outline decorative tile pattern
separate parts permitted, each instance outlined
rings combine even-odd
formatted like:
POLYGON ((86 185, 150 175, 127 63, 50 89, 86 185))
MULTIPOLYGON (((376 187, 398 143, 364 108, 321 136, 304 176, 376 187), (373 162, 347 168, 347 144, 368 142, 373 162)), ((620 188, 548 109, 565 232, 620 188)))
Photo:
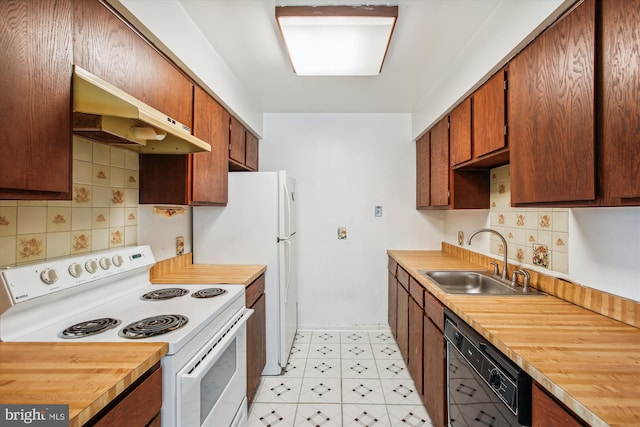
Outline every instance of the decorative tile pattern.
MULTIPOLYGON (((252 427, 277 426, 325 426, 370 427, 409 426, 433 427, 423 406, 393 337, 389 331, 308 331, 300 330, 294 338, 295 353, 291 353, 283 375, 263 377, 250 411, 247 426, 252 427)), ((460 368, 461 376, 466 372, 460 368)))
POLYGON ((0 205, 0 236, 3 246, 0 252, 0 267, 101 250, 119 246, 137 244, 137 225, 139 192, 138 188, 139 170, 137 153, 117 147, 112 147, 73 137, 73 179, 70 201, 3 201, 0 205))
MULTIPOLYGON (((563 273, 568 273, 568 256, 560 256, 557 262, 554 261, 558 253, 568 254, 569 224, 569 209, 563 208, 518 208, 510 206, 510 172, 509 165, 491 169, 490 220, 490 226, 501 233, 508 242, 508 257, 522 264, 539 266, 563 273), (546 252, 542 254, 540 245, 546 246, 546 252)), ((491 235, 490 240, 490 252, 495 255, 503 256, 504 248, 497 236, 491 235)))

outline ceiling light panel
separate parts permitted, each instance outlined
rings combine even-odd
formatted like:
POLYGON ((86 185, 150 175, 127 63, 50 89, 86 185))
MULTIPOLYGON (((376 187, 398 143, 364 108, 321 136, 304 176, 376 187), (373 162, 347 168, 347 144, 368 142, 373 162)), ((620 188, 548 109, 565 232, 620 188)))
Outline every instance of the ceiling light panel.
POLYGON ((369 76, 379 74, 387 51, 397 16, 397 6, 335 6, 321 7, 287 6, 276 8, 276 16, 295 73, 304 76, 369 76))

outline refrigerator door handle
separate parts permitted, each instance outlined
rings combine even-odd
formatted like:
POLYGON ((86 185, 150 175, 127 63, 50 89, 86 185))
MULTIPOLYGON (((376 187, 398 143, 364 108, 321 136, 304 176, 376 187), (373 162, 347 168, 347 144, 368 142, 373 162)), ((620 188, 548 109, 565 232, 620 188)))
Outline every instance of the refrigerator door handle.
POLYGON ((285 289, 284 296, 284 303, 286 304, 288 297, 288 292, 291 279, 291 268, 290 251, 291 241, 287 239, 283 239, 284 243, 285 260, 285 264, 287 269, 285 289))

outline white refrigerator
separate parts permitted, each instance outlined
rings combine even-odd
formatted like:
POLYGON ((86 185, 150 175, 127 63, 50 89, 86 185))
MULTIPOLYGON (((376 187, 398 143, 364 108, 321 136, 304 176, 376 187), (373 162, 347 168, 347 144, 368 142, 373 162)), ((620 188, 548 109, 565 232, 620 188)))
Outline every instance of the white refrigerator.
POLYGON ((286 364, 297 328, 296 224, 295 193, 295 180, 287 175, 285 171, 273 172, 229 172, 229 193, 227 206, 215 207, 193 207, 193 264, 267 264, 265 285, 266 309, 266 364, 263 375, 279 375, 286 364))

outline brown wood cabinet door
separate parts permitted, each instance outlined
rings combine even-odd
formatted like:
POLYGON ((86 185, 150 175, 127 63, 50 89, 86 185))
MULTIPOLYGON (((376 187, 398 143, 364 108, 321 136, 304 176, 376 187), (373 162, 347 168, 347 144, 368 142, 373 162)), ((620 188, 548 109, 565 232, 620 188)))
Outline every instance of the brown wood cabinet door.
POLYGON ((0 146, 2 150, 0 157, 0 198, 70 199, 72 146, 71 125, 72 21, 72 5, 70 0, 53 1, 49 0, 0 1, 0 93, 2 97, 0 112, 3 122, 0 132, 0 146))
POLYGON ((595 196, 594 70, 595 28, 595 0, 585 0, 543 33, 509 63, 509 95, 508 118, 510 132, 511 198, 513 204, 528 203, 581 201, 594 200, 595 196))
POLYGON ((193 134, 211 145, 211 152, 203 152, 190 155, 192 163, 191 204, 196 205, 226 205, 228 200, 228 167, 229 113, 201 88, 195 86, 194 97, 194 125, 193 134))
MULTIPOLYGON (((450 137, 451 165, 455 165, 472 159, 471 144, 471 99, 469 96, 450 113, 450 137)), ((475 109, 475 100, 474 107, 475 109)))
POLYGON ((640 198, 640 105, 637 97, 640 92, 640 39, 638 32, 640 17, 640 0, 608 0, 602 2, 602 52, 603 66, 602 79, 603 83, 602 94, 603 115, 602 120, 602 147, 603 161, 602 168, 606 179, 604 193, 605 197, 620 198, 640 198))
POLYGON ((245 140, 246 134, 245 129, 241 123, 236 119, 232 115, 230 119, 231 126, 230 135, 230 139, 229 158, 244 165, 246 160, 245 156, 246 148, 245 140))
POLYGON ((191 166, 190 155, 175 155, 141 154, 139 157, 139 204, 167 204, 188 205, 190 202, 190 184, 191 166))
POLYGON ((397 315, 397 301, 398 285, 396 277, 389 270, 388 275, 388 320, 390 328, 394 337, 397 337, 396 323, 397 315))
POLYGON ((265 317, 266 313, 265 304, 265 294, 262 294, 256 302, 251 308, 255 310, 254 314, 247 320, 247 398, 250 403, 252 401, 263 370, 266 363, 266 332, 265 317))
POLYGON ((430 132, 427 132, 416 141, 416 208, 419 209, 431 206, 430 205, 430 132))
POLYGON ((192 127, 192 94, 193 86, 190 80, 114 11, 99 0, 83 0, 74 2, 75 9, 73 55, 74 63, 187 126, 192 127))
MULTIPOLYGON (((477 90, 473 95, 473 110, 472 114, 473 132, 473 157, 476 158, 505 147, 507 143, 504 128, 506 121, 505 94, 505 71, 501 70, 492 77, 477 90)), ((453 148, 453 138, 452 140, 452 150, 453 148)))
POLYGON ((445 379, 446 377, 445 342, 443 334, 426 315, 423 318, 424 346, 424 364, 423 381, 424 387, 423 402, 428 412, 434 427, 441 427, 447 425, 446 396, 446 386, 445 379))
POLYGON ((413 298, 409 298, 409 327, 408 350, 409 354, 408 369, 419 394, 423 396, 423 321, 424 311, 420 306, 413 298))
POLYGON ((430 147, 431 151, 430 178, 430 205, 433 207, 447 207, 449 204, 449 175, 450 171, 449 158, 449 121, 447 116, 438 122, 431 130, 431 140, 430 147))
POLYGON ((245 135, 245 154, 246 160, 245 162, 247 167, 252 170, 257 171, 259 164, 259 142, 257 137, 247 131, 245 135))
POLYGON ((584 425, 579 421, 569 412, 553 399, 536 384, 532 388, 532 427, 583 427, 584 425))
POLYGON ((401 354, 406 363, 408 359, 409 319, 409 294, 407 290, 401 286, 398 286, 397 303, 397 332, 396 341, 400 349, 401 354))

